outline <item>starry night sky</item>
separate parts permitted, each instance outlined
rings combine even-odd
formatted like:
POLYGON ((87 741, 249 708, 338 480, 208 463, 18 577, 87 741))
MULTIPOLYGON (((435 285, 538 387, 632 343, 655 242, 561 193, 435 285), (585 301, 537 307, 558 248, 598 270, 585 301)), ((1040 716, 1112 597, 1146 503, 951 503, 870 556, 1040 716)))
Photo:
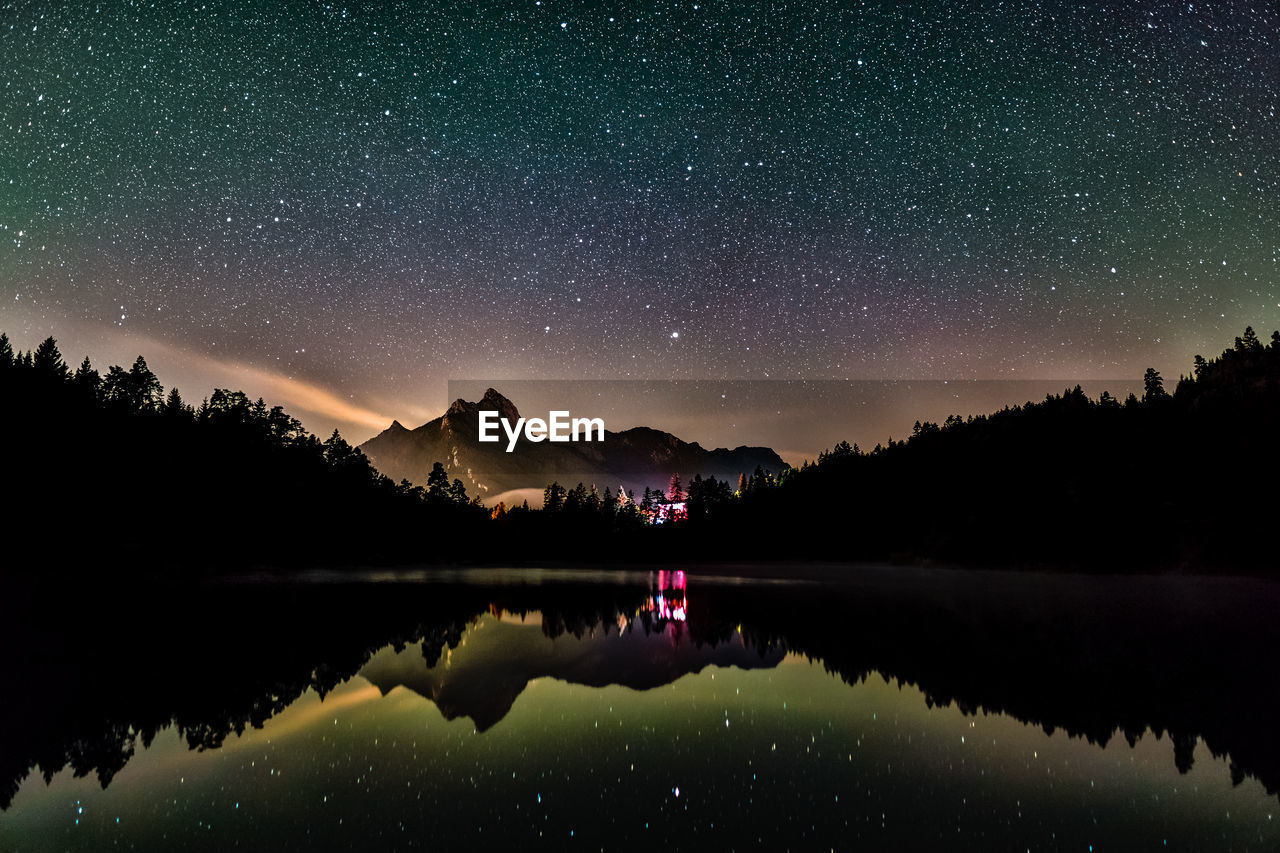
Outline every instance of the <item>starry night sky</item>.
POLYGON ((534 1, 495 4, 135 3, 7 3, 0 14, 0 324, 22 348, 54 333, 70 361, 89 353, 99 368, 143 352, 163 379, 196 400, 216 382, 286 403, 317 431, 340 424, 359 441, 396 416, 412 426, 441 411, 449 378, 928 378, 1135 377, 1149 364, 1176 376, 1197 352, 1214 355, 1249 323, 1266 333, 1280 324, 1280 16, 1269 3, 970 3, 663 3, 618 7, 534 1))

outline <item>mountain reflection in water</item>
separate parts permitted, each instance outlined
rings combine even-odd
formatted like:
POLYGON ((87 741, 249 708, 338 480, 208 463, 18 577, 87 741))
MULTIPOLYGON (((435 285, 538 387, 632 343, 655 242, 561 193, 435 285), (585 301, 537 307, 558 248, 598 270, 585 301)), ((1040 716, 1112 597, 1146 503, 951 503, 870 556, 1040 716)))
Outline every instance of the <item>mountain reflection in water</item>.
MULTIPOLYGON (((35 840, 33 827, 70 829, 59 804, 97 795, 114 804, 174 803, 150 819, 156 832, 173 833, 183 786, 219 765, 217 791, 241 790, 240 776, 264 766, 236 755, 288 766, 292 784, 276 789, 278 816, 302 810, 356 781, 400 779, 368 815, 405 821, 398 790, 424 797, 463 774, 477 791, 504 773, 513 780, 487 808, 546 794, 522 788, 534 752, 560 775, 537 786, 572 785, 592 808, 598 831, 628 818, 615 796, 654 796, 663 773, 641 777, 633 746, 665 753, 678 744, 697 765, 705 820, 765 834, 748 816, 765 795, 761 761, 789 761, 769 794, 810 839, 879 827, 871 818, 932 791, 909 837, 940 840, 966 823, 946 810, 990 799, 1050 810, 1041 828, 1061 841, 1084 816, 1143 833, 1176 818, 1222 847, 1266 847, 1280 774, 1280 688, 1270 669, 1280 645, 1277 586, 1252 579, 1104 578, 894 569, 834 569, 794 584, 659 571, 622 574, 524 570, 422 573, 370 583, 335 575, 314 583, 226 583, 179 591, 144 608, 102 590, 79 597, 20 589, 3 599, 1 665, 11 688, 0 709, 0 848, 77 847, 64 834, 35 840), (440 717, 466 725, 482 752, 471 752, 455 722, 431 736, 440 717), (615 734, 596 742, 583 737, 603 716, 615 734), (583 773, 609 777, 587 792, 570 781, 583 773), (1076 781, 1102 798, 1091 806, 1077 799, 1076 781), (956 735, 957 715, 983 728, 956 735), (96 777, 96 795, 72 777, 96 777), (1235 815, 1221 827, 1206 816, 1235 815)), ((1000 805, 963 839, 1022 843, 1046 836, 1003 835, 1000 805)), ((685 818, 661 810, 647 823, 668 841, 685 818)), ((534 832, 524 812, 493 815, 534 832)), ((466 841, 465 826, 450 824, 448 839, 466 841)), ((343 819, 355 823, 348 791, 343 819)), ((208 849, 240 840, 233 831, 208 849)), ((688 807, 689 770, 679 812, 688 807)))
POLYGON ((712 666, 747 669, 775 667, 786 654, 780 646, 751 649, 738 632, 722 643, 696 643, 688 631, 684 572, 658 572, 658 586, 635 614, 619 614, 615 622, 603 621, 578 634, 544 631, 542 619, 513 618, 498 607, 476 621, 456 649, 447 649, 443 658, 429 645, 380 650, 358 673, 385 694, 400 685, 434 702, 447 720, 468 716, 482 732, 499 723, 531 680, 546 677, 592 687, 619 685, 638 690, 652 689, 712 666))

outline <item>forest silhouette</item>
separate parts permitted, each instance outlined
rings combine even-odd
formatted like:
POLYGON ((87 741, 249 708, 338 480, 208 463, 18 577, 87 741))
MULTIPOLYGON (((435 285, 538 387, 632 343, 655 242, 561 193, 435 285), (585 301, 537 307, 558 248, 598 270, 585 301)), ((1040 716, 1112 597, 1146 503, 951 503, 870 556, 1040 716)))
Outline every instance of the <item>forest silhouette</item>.
POLYGON ((309 433, 280 407, 249 399, 243 392, 218 388, 196 406, 186 403, 177 388, 165 391, 141 355, 128 370, 114 365, 102 377, 86 359, 72 372, 51 337, 30 353, 14 353, 6 336, 0 334, 0 393, 7 402, 0 434, 10 453, 5 514, 29 534, 19 539, 14 569, 40 571, 50 568, 92 575, 103 569, 209 567, 238 570, 249 566, 374 561, 401 558, 431 558, 435 542, 478 534, 488 515, 438 464, 426 484, 395 483, 380 474, 336 431, 325 441, 309 433), (64 517, 72 527, 66 534, 38 532, 64 517))
POLYGON ((1280 331, 1265 346, 1250 328, 1215 360, 1196 356, 1192 374, 1181 376, 1170 393, 1157 370, 1146 370, 1143 396, 1088 398, 1078 386, 1035 403, 1010 407, 986 416, 950 417, 941 424, 917 422, 910 438, 877 446, 869 452, 843 442, 799 470, 786 471, 773 488, 750 489, 742 500, 729 504, 711 538, 699 537, 702 547, 714 540, 737 542, 770 529, 788 533, 760 542, 762 554, 839 559, 935 560, 993 566, 1067 566, 1082 570, 1187 569, 1198 571, 1273 572, 1279 564, 1271 530, 1278 508, 1275 486, 1280 457, 1280 331))
POLYGON ((625 496, 583 485, 548 484, 544 509, 483 507, 438 461, 423 485, 385 478, 336 431, 326 441, 310 434, 282 408, 221 387, 195 406, 161 383, 140 355, 128 370, 115 364, 103 376, 85 359, 72 371, 51 337, 29 352, 16 352, 0 334, 0 394, 6 402, 0 437, 10 451, 3 511, 26 534, 13 541, 9 572, 94 575, 108 569, 235 571, 251 566, 548 560, 659 562, 801 559, 956 563, 1107 570, 1180 569, 1255 573, 1275 571, 1279 561, 1267 533, 1278 508, 1273 480, 1280 457, 1280 331, 1264 344, 1250 327, 1215 360, 1199 357, 1170 392, 1157 371, 1146 371, 1143 396, 1088 398, 1079 387, 992 414, 917 423, 910 437, 865 450, 844 441, 796 469, 744 472, 736 485, 699 477, 625 496), (662 510, 683 502, 679 514, 662 510))

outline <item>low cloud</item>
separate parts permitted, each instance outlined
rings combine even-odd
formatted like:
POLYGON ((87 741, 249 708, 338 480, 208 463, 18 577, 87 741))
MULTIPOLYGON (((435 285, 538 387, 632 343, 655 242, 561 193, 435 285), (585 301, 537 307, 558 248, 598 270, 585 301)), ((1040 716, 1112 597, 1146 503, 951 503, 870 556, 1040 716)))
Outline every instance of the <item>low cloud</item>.
MULTIPOLYGON (((304 413, 319 417, 330 424, 352 425, 378 430, 386 428, 394 420, 391 416, 354 403, 315 383, 292 377, 277 371, 187 350, 156 340, 132 335, 126 339, 130 347, 135 348, 150 360, 165 387, 193 382, 244 391, 251 397, 262 397, 271 405, 279 404, 292 414, 300 416, 304 413), (170 367, 178 376, 180 383, 170 373, 170 367)), ((120 347, 126 341, 116 340, 114 347, 120 347)))
POLYGON ((527 501, 530 507, 536 509, 542 508, 544 496, 544 489, 534 488, 523 488, 503 492, 490 497, 486 496, 482 497, 482 501, 485 506, 494 507, 501 501, 508 508, 520 506, 523 502, 527 501))
POLYGON ((268 390, 262 396, 270 395, 283 404, 286 409, 295 408, 344 422, 365 426, 380 430, 388 426, 393 418, 351 403, 316 385, 264 369, 202 357, 206 359, 213 368, 241 378, 250 377, 258 387, 264 387, 268 390))

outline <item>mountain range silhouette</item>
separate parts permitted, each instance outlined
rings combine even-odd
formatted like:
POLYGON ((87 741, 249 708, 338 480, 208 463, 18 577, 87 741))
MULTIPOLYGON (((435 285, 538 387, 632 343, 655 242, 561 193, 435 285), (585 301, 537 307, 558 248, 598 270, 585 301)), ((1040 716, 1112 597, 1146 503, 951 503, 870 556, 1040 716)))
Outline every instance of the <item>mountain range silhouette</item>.
POLYGON ((616 489, 621 485, 640 492, 646 487, 665 487, 673 473, 679 473, 686 483, 697 474, 736 483, 740 474, 750 475, 758 467, 776 474, 788 466, 771 448, 742 446, 732 449, 705 449, 696 442, 686 442, 663 430, 640 426, 616 432, 606 430, 604 442, 534 443, 522 440, 510 454, 505 440, 486 444, 478 441, 479 411, 496 411, 513 424, 521 415, 514 403, 491 387, 477 403, 457 398, 443 415, 412 430, 397 422, 359 446, 381 472, 396 481, 403 479, 424 486, 434 463, 441 462, 451 477, 461 478, 470 493, 485 499, 516 489, 541 489, 554 480, 571 487, 578 482, 616 489))

